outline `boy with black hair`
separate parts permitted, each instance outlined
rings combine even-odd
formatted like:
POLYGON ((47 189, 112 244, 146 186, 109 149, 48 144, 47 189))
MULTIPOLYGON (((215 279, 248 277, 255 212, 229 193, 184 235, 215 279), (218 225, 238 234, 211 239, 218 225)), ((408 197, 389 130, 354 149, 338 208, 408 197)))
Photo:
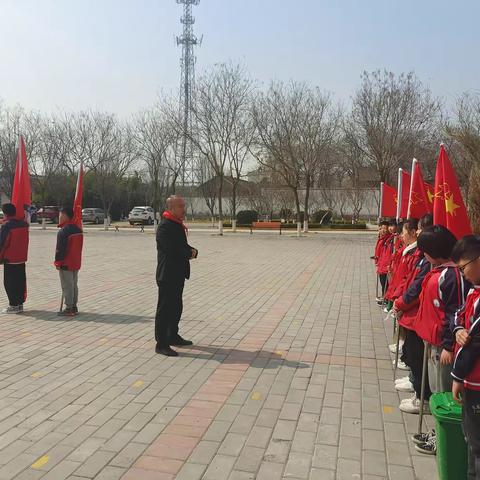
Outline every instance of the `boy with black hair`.
MULTIPOLYGON (((455 236, 446 228, 440 225, 435 225, 422 231, 417 241, 419 249, 424 253, 432 268, 423 281, 419 309, 414 324, 414 328, 418 336, 431 346, 431 354, 428 360, 428 374, 430 390, 434 392, 444 392, 452 390, 452 379, 451 375, 454 354, 453 352, 455 343, 451 327, 454 322, 457 310, 464 304, 466 293, 466 286, 462 276, 455 263, 451 259, 453 250, 457 241, 455 236)), ((422 453, 436 454, 436 438, 434 432, 427 434, 426 442, 417 444, 416 449, 422 453)), ((414 437, 414 441, 421 441, 421 438, 414 437)))
POLYGON ((473 286, 468 293, 465 305, 458 311, 454 321, 453 330, 456 341, 456 353, 452 373, 453 380, 452 391, 454 400, 463 405, 462 412, 462 426, 467 441, 469 462, 468 475, 471 479, 480 479, 480 325, 480 235, 469 235, 458 241, 452 253, 452 258, 456 263, 460 272, 473 286))
POLYGON ((61 316, 73 316, 78 314, 78 309, 77 305, 78 299, 78 272, 81 267, 81 260, 83 244, 83 233, 80 227, 74 223, 74 212, 72 208, 64 207, 61 211, 59 217, 59 228, 61 228, 57 235, 57 241, 54 265, 59 272, 62 292, 66 308, 57 313, 61 316))
POLYGON ((28 223, 23 220, 16 219, 16 206, 10 203, 6 203, 2 207, 6 219, 0 231, 0 263, 4 263, 4 285, 9 301, 9 306, 2 312, 9 314, 18 314, 23 312, 23 307, 26 297, 26 276, 25 265, 28 257, 29 231, 28 223))

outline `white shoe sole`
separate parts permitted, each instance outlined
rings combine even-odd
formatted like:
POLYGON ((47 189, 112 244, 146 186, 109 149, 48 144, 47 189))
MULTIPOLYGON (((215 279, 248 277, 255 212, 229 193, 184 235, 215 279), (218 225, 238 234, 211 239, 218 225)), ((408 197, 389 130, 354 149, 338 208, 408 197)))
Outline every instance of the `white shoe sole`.
POLYGON ((400 392, 414 392, 413 386, 410 384, 401 384, 396 386, 395 385, 395 389, 400 392))

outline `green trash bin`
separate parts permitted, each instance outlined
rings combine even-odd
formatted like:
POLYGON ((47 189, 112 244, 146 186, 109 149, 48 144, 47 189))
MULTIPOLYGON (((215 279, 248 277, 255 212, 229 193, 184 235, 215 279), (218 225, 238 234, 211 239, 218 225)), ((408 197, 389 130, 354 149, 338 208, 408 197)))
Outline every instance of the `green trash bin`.
POLYGON ((462 415, 462 407, 454 401, 451 392, 432 394, 429 402, 430 406, 430 410, 435 419, 436 425, 437 455, 437 466, 440 480, 466 480, 468 467, 467 448, 461 425, 462 415))

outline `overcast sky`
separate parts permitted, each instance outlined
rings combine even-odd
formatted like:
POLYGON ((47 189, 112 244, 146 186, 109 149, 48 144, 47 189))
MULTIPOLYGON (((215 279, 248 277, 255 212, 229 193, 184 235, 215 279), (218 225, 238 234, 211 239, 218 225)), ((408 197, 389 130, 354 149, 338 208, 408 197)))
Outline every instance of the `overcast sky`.
MULTIPOLYGON (((197 53, 197 73, 221 61, 242 61, 254 77, 267 84, 271 78, 304 80, 332 92, 340 101, 348 101, 357 86, 362 70, 387 69, 398 73, 413 70, 438 95, 450 103, 461 91, 480 91, 480 0, 201 0, 200 5, 193 8, 196 19, 195 32, 204 39, 197 53)), ((175 0, 0 0, 0 99, 8 105, 19 103, 26 107, 48 111, 94 108, 114 112, 124 116, 151 105, 162 91, 169 92, 178 87, 180 49, 174 45, 174 37, 182 30, 179 20, 182 10, 175 0)))

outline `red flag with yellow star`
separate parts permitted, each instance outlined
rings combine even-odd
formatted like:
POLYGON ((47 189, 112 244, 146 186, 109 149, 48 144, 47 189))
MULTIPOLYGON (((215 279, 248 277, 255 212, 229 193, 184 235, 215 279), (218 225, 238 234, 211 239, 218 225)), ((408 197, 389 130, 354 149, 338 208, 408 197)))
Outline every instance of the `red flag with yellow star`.
POLYGON ((440 147, 440 152, 436 169, 433 207, 434 223, 442 225, 446 227, 459 239, 472 233, 471 225, 456 176, 443 144, 440 147))
POLYGON ((393 187, 387 184, 382 182, 381 187, 381 196, 380 217, 388 217, 395 218, 397 209, 397 204, 398 200, 397 195, 397 190, 393 187))
POLYGON ((420 166, 417 160, 413 158, 412 166, 411 183, 408 208, 407 218, 415 218, 419 219, 428 213, 432 213, 434 204, 429 202, 428 194, 420 166))

